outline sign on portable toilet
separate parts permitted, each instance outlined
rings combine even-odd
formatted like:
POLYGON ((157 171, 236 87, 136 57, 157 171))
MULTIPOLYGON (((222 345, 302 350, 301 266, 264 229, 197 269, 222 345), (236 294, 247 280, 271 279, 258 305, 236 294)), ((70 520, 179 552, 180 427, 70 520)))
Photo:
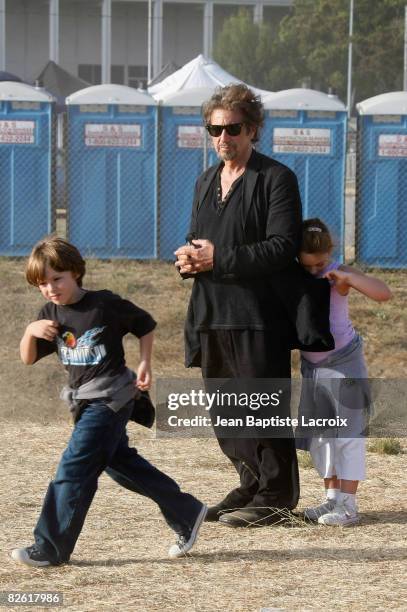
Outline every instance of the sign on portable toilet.
POLYGON ((155 258, 157 253, 156 234, 157 219, 156 210, 157 166, 156 153, 157 111, 155 100, 146 93, 125 86, 108 84, 94 86, 78 91, 67 98, 68 114, 66 147, 67 151, 67 192, 68 237, 85 255, 101 258, 155 258))
POLYGON ((309 89, 297 88, 277 92, 264 97, 265 123, 260 143, 261 151, 291 168, 297 176, 301 195, 304 218, 320 217, 330 228, 337 246, 337 255, 342 257, 344 252, 344 205, 347 114, 345 106, 337 97, 309 89))
POLYGON ((407 268, 407 241, 405 237, 405 229, 407 221, 407 91, 382 94, 360 102, 357 106, 358 114, 358 156, 356 190, 356 256, 358 261, 370 265, 391 268, 407 268))
POLYGON ((180 91, 160 100, 160 174, 159 197, 159 257, 163 259, 174 259, 174 252, 178 246, 184 244, 190 223, 195 182, 199 175, 208 167, 218 161, 210 140, 207 136, 201 113, 202 104, 212 96, 214 89, 205 87, 180 91))
POLYGON ((54 108, 53 97, 42 89, 22 83, 5 81, 0 83, 0 178, 1 182, 0 197, 0 254, 7 256, 20 256, 27 255, 37 241, 54 230, 53 190, 54 188, 53 175, 54 124, 53 119, 54 108))

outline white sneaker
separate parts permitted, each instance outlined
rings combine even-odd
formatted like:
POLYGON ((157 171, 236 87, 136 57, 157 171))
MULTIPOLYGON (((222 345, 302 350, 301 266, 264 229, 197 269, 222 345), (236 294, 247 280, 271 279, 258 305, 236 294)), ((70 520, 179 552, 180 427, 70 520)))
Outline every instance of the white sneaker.
POLYGON ((208 509, 206 505, 203 505, 199 514, 191 530, 185 533, 179 534, 178 535, 176 543, 169 548, 168 554, 170 558, 176 558, 180 557, 185 556, 188 551, 191 550, 197 539, 198 533, 201 526, 206 516, 208 509))
POLYGON ((34 567, 41 567, 50 566, 51 564, 50 560, 41 552, 35 544, 25 548, 19 548, 12 550, 11 555, 12 559, 20 563, 34 567))
POLYGON ((328 526, 349 526, 358 523, 360 519, 356 507, 346 503, 348 497, 344 496, 340 503, 336 504, 332 511, 319 517, 318 523, 328 526))
POLYGON ((327 498, 324 502, 317 506, 304 509, 304 518, 311 521, 317 521, 322 516, 330 512, 334 509, 335 505, 335 500, 327 498))

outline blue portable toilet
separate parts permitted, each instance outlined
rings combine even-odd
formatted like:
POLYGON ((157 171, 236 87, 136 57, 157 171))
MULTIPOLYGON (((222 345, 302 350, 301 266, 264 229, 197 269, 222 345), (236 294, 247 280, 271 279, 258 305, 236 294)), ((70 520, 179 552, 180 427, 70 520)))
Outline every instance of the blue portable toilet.
POLYGON ((206 87, 186 89, 168 96, 160 100, 160 174, 159 197, 159 258, 169 260, 174 259, 174 250, 185 242, 185 238, 189 228, 195 184, 197 178, 206 168, 216 163, 217 157, 203 124, 201 112, 202 104, 212 96, 215 88, 206 87))
POLYGON ((121 85, 106 84, 89 87, 70 95, 66 100, 68 111, 66 146, 67 150, 67 231, 69 238, 85 255, 101 258, 155 258, 157 251, 156 229, 157 225, 156 203, 157 175, 156 141, 157 131, 157 104, 149 94, 121 85))
POLYGON ((360 102, 357 106, 358 114, 358 137, 359 141, 356 188, 356 258, 362 263, 388 268, 407 268, 407 241, 404 233, 407 221, 407 91, 382 94, 360 102))
POLYGON ((297 175, 301 194, 304 218, 319 217, 328 225, 333 234, 337 247, 337 256, 343 257, 344 247, 345 214, 344 209, 347 115, 345 105, 335 96, 304 88, 295 88, 274 93, 264 97, 265 123, 260 142, 260 151, 290 167, 297 175))
POLYGON ((54 107, 53 97, 42 89, 33 87, 24 83, 4 81, 0 83, 0 178, 1 182, 0 197, 0 255, 9 256, 26 256, 36 242, 54 229, 55 216, 53 206, 54 173, 53 168, 54 133, 53 125, 54 107))

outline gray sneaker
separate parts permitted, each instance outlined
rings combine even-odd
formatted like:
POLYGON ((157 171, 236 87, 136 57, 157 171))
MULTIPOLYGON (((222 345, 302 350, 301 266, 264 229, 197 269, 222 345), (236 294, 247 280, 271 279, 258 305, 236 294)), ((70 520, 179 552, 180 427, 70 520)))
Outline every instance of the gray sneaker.
POLYGON ((329 512, 319 517, 318 522, 320 524, 328 526, 341 526, 345 527, 353 525, 359 522, 360 519, 356 507, 348 503, 348 499, 345 495, 341 502, 335 505, 335 507, 329 512))
POLYGON ((186 555, 192 548, 196 542, 199 530, 205 518, 208 509, 206 505, 203 505, 199 514, 192 528, 187 532, 178 535, 177 540, 175 544, 171 546, 168 552, 169 557, 173 559, 181 557, 186 555))
POLYGON ((18 562, 29 566, 36 567, 43 567, 52 565, 49 559, 38 548, 35 544, 25 548, 20 548, 14 549, 11 553, 12 559, 18 562))
POLYGON ((311 521, 318 521, 320 517, 330 512, 334 509, 335 505, 335 501, 327 498, 326 501, 319 505, 314 507, 306 508, 304 511, 304 518, 311 521))

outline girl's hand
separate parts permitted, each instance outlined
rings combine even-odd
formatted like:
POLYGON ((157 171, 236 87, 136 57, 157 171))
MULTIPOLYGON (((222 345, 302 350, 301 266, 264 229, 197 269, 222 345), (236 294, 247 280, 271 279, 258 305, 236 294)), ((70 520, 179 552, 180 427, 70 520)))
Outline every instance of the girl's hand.
POLYGON ((348 295, 351 284, 349 273, 343 271, 336 269, 338 270, 332 270, 326 273, 324 277, 333 282, 336 289, 340 295, 348 295))
POLYGON ((152 376, 151 369, 151 363, 145 360, 142 360, 139 365, 137 371, 137 379, 135 383, 137 388, 143 391, 149 389, 151 385, 152 376))
POLYGON ((354 289, 374 300, 380 302, 389 300, 391 297, 391 292, 388 286, 381 280, 367 275, 356 268, 352 268, 341 264, 340 269, 331 271, 326 274, 326 278, 330 279, 335 283, 335 287, 341 295, 346 295, 350 288, 354 289))
POLYGON ((59 326, 56 321, 48 320, 39 320, 31 323, 27 326, 27 330, 30 335, 36 338, 46 340, 50 342, 54 341, 54 340, 58 333, 59 326))

